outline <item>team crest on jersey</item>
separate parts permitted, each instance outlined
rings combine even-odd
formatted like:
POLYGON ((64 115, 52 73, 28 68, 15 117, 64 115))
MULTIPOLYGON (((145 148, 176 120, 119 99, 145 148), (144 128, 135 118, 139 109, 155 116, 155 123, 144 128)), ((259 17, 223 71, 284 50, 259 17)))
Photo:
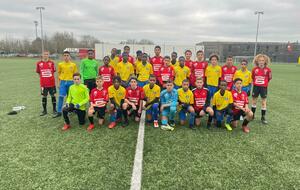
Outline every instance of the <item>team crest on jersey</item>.
POLYGON ((255 71, 255 73, 256 75, 259 71, 257 68, 255 71))
POLYGON ((94 96, 97 96, 97 91, 95 91, 94 94, 94 96))
POLYGON ((227 71, 227 67, 224 67, 224 71, 227 71))
POLYGON ((101 70, 103 73, 104 68, 102 66, 101 70))
POLYGON ((264 69, 264 75, 267 75, 268 70, 266 69, 264 69))
POLYGON ((237 97, 237 93, 234 93, 233 96, 236 97, 237 97))

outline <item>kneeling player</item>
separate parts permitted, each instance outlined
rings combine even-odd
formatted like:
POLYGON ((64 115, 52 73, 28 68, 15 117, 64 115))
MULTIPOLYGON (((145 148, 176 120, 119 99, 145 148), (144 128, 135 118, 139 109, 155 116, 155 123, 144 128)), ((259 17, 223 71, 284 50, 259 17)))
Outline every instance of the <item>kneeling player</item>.
POLYGON ((106 109, 106 105, 109 99, 108 95, 108 91, 103 86, 104 81, 101 75, 96 78, 96 83, 97 87, 92 90, 90 94, 90 107, 88 111, 88 118, 90 122, 90 124, 87 130, 90 131, 94 129, 94 118, 93 116, 96 112, 98 119, 99 117, 99 125, 103 125, 104 121, 104 118, 106 109))
POLYGON ((70 112, 74 112, 77 114, 79 122, 80 125, 84 125, 85 121, 86 111, 86 104, 88 103, 89 99, 89 91, 87 87, 83 84, 81 84, 80 75, 79 73, 74 73, 73 78, 74 84, 70 86, 67 98, 65 107, 63 109, 63 115, 65 122, 64 126, 61 130, 68 130, 71 126, 70 127, 70 122, 68 114, 70 112))
POLYGON ((178 93, 179 109, 180 110, 179 112, 180 124, 183 125, 185 124, 186 116, 187 112, 188 113, 190 114, 189 127, 191 129, 195 129, 194 123, 195 119, 195 111, 192 105, 194 104, 194 96, 192 92, 189 88, 189 81, 188 79, 184 79, 182 83, 182 88, 178 89, 178 93))
POLYGON ((225 81, 221 81, 219 86, 220 90, 215 93, 212 100, 212 105, 214 106, 215 114, 217 122, 217 127, 219 127, 220 129, 223 120, 226 115, 227 115, 227 118, 225 123, 225 127, 226 127, 228 131, 231 131, 232 129, 230 125, 232 118, 232 114, 233 114, 232 110, 233 100, 231 92, 227 90, 227 82, 225 81))
POLYGON ((135 77, 131 77, 129 81, 129 85, 131 85, 126 89, 126 93, 124 102, 122 106, 123 113, 124 119, 124 127, 129 125, 128 116, 129 115, 134 115, 135 119, 135 121, 139 121, 140 119, 141 114, 143 105, 144 93, 143 88, 139 87, 137 84, 137 78, 135 77))
POLYGON ((211 126, 211 124, 214 113, 213 109, 210 106, 209 108, 210 102, 209 91, 208 89, 203 87, 204 85, 204 83, 203 78, 197 78, 195 82, 196 87, 197 88, 193 89, 194 99, 194 107, 196 115, 194 116, 196 117, 195 122, 196 125, 199 126, 201 122, 200 118, 206 115, 207 114, 209 114, 209 117, 207 123, 207 128, 209 129, 211 126))
POLYGON ((166 89, 162 91, 160 97, 161 105, 160 110, 162 115, 161 120, 162 126, 160 127, 164 130, 174 130, 175 124, 174 118, 176 113, 178 102, 178 93, 176 89, 174 89, 174 85, 172 80, 168 80, 166 85, 166 89), (168 122, 168 118, 169 120, 169 125, 168 122))
POLYGON ((147 122, 149 122, 149 123, 153 121, 154 126, 155 128, 159 127, 158 121, 159 105, 160 92, 160 88, 157 84, 156 86, 156 79, 155 75, 150 75, 149 80, 149 84, 145 85, 143 88, 145 95, 146 105, 145 103, 144 108, 146 111, 147 122))
POLYGON ((232 92, 233 102, 233 120, 232 125, 235 129, 236 128, 238 124, 238 120, 239 120, 241 116, 245 117, 242 125, 242 128, 245 133, 249 133, 250 130, 248 126, 249 121, 251 121, 253 116, 253 112, 249 109, 248 104, 248 97, 246 92, 244 91, 242 91, 242 79, 238 78, 237 77, 234 81, 235 88, 232 92))

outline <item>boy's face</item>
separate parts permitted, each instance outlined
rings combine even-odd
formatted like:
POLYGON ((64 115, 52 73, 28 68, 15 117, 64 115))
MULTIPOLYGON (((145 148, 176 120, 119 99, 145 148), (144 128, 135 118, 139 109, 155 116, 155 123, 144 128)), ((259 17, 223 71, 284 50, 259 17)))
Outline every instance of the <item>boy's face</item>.
POLYGON ((117 90, 118 87, 119 89, 120 83, 118 80, 114 80, 113 82, 114 86, 117 90))
POLYGON ((148 57, 146 55, 142 55, 141 58, 142 63, 145 63, 143 64, 147 63, 147 61, 148 57))
POLYGON ((89 51, 88 54, 88 59, 93 59, 94 57, 94 52, 93 51, 89 51))
POLYGON ((97 87, 100 88, 103 86, 103 80, 101 79, 97 79, 96 82, 97 87))
POLYGON ((142 60, 142 54, 140 52, 138 55, 137 53, 137 58, 138 60, 142 60))
POLYGON ((48 60, 49 58, 49 51, 48 53, 47 51, 43 53, 43 60, 48 60))
POLYGON ((242 62, 241 64, 241 68, 244 69, 248 68, 247 67, 247 63, 246 62, 242 62))
POLYGON ((204 57, 203 53, 201 52, 200 51, 197 55, 197 57, 198 61, 202 61, 204 57))
POLYGON ((156 78, 154 77, 150 77, 149 81, 150 85, 154 85, 156 82, 156 78))
POLYGON ((156 56, 159 56, 161 52, 161 49, 159 48, 155 48, 154 51, 156 56))
POLYGON ((224 91, 227 89, 227 83, 223 81, 220 83, 220 89, 224 91))
POLYGON ((80 76, 74 76, 73 78, 74 84, 79 85, 81 82, 80 76))
POLYGON ((63 54, 64 60, 66 62, 70 61, 70 54, 66 53, 63 54))
POLYGON ((183 67, 185 64, 185 59, 184 58, 180 58, 179 61, 181 67, 183 67))
POLYGON ((111 51, 112 56, 113 55, 116 55, 117 51, 116 47, 115 49, 114 47, 111 51))
POLYGON ((104 65, 108 66, 110 61, 106 56, 103 60, 104 64, 104 65))
POLYGON ((226 62, 227 66, 231 67, 233 64, 233 58, 227 58, 226 62))
POLYGON ((265 61, 264 57, 259 57, 258 60, 258 65, 260 68, 264 68, 265 66, 265 61))
POLYGON ((192 55, 193 54, 189 51, 188 50, 185 54, 186 59, 189 60, 190 60, 190 59, 192 55))
POLYGON ((203 81, 201 80, 196 80, 196 84, 195 82, 197 88, 199 88, 199 89, 203 87, 203 81))
POLYGON ((172 91, 173 87, 173 83, 167 83, 166 86, 166 88, 168 92, 172 91))
POLYGON ((216 57, 212 57, 211 59, 211 63, 213 66, 217 65, 218 61, 216 57))
POLYGON ((124 49, 125 50, 123 51, 129 55, 130 51, 130 48, 129 47, 125 47, 124 49))
POLYGON ((173 53, 172 55, 171 53, 171 58, 172 60, 176 60, 177 58, 177 54, 173 53))
POLYGON ((170 64, 170 59, 166 58, 163 60, 165 66, 169 66, 170 64))
POLYGON ((133 78, 130 82, 130 86, 133 90, 134 89, 137 87, 137 81, 134 79, 133 78))
POLYGON ((238 90, 240 91, 242 88, 242 81, 236 81, 235 86, 237 89, 238 90))
POLYGON ((189 89, 189 82, 183 82, 182 85, 183 90, 186 91, 189 89))

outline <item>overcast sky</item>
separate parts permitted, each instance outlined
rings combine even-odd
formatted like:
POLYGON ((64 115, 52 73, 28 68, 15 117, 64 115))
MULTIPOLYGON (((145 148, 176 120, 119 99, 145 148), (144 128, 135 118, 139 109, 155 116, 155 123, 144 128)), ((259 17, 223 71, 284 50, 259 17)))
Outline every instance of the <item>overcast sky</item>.
POLYGON ((64 31, 73 32, 76 37, 85 34, 90 34, 95 36, 102 41, 109 42, 117 42, 128 39, 138 39, 146 38, 158 43, 193 44, 203 41, 255 41, 257 17, 254 13, 255 10, 262 10, 266 13, 261 17, 259 37, 259 41, 293 41, 300 40, 300 0, 204 0, 100 0, 18 0, 0 0, 0 39, 6 36, 15 37, 26 37, 32 39, 35 37, 33 20, 39 20, 39 14, 35 7, 38 6, 43 6, 47 9, 43 12, 44 18, 44 29, 46 34, 50 35, 57 31, 62 32, 64 31))

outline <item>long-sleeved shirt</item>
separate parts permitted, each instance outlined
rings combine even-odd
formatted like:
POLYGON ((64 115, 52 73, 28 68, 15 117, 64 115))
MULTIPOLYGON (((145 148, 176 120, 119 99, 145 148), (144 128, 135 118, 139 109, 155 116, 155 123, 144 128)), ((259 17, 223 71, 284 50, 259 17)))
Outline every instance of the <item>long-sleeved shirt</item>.
POLYGON ((73 105, 79 104, 80 108, 78 109, 83 110, 87 109, 86 108, 86 105, 89 101, 89 93, 88 89, 85 85, 81 84, 78 85, 74 84, 70 86, 69 91, 66 102, 67 103, 71 104, 69 103, 75 104, 73 105))
POLYGON ((98 60, 92 59, 90 59, 86 58, 88 59, 83 59, 81 62, 80 67, 80 71, 81 77, 83 80, 83 81, 87 79, 95 79, 97 77, 98 71, 98 65, 99 65, 97 61, 98 60))

